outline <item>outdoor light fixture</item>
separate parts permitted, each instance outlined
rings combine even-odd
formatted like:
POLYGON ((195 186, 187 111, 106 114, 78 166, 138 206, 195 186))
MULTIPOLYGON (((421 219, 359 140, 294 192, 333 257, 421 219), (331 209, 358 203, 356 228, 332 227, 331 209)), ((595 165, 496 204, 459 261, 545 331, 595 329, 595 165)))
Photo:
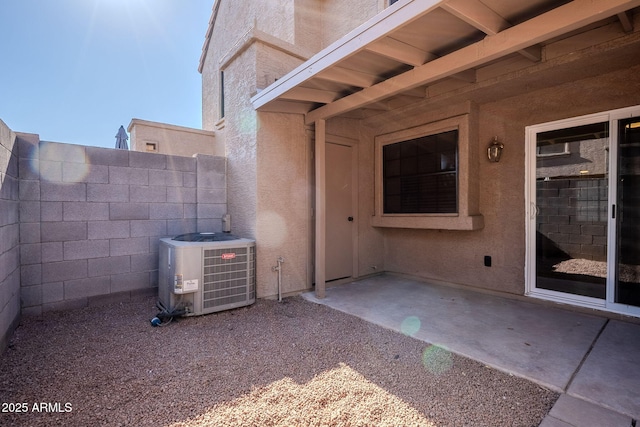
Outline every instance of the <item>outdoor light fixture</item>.
POLYGON ((499 162, 504 146, 504 144, 499 141, 497 135, 493 140, 489 146, 487 151, 488 159, 492 162, 499 162))

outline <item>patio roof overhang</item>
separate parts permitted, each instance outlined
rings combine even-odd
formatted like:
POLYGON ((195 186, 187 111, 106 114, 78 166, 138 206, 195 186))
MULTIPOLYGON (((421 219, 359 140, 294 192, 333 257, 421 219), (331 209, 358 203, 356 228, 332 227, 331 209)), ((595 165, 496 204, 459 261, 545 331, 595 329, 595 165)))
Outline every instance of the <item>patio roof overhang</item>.
POLYGON ((640 6, 639 0, 401 0, 315 55, 304 63, 252 97, 252 104, 257 111, 305 114, 305 123, 310 124, 359 110, 364 118, 370 112, 399 108, 426 98, 429 86, 448 79, 476 82, 476 69, 516 56, 521 56, 532 62, 540 62, 542 46, 606 19, 618 19, 626 32, 633 29, 632 9, 640 6))

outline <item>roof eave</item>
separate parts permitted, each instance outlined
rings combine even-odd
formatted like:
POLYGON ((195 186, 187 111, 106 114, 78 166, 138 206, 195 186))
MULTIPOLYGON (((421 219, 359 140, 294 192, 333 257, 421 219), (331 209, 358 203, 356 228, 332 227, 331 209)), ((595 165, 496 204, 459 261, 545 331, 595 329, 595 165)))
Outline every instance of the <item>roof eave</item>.
POLYGON ((431 0, 425 1, 412 0, 405 2, 397 3, 393 6, 386 9, 321 51, 277 81, 255 95, 251 99, 254 108, 258 110, 265 105, 306 81, 316 76, 321 72, 326 70, 342 60, 361 50, 366 46, 386 36, 397 28, 414 20, 433 9, 439 7, 446 0, 431 0))

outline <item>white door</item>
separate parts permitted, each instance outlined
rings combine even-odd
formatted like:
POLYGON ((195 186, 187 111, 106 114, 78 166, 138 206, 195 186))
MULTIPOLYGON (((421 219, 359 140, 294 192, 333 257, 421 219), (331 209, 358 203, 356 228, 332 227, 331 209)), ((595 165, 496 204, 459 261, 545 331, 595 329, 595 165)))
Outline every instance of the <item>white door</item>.
POLYGON ((534 296, 630 314, 640 314, 640 193, 640 106, 533 126, 527 128, 528 185, 528 221, 527 292, 534 296))
POLYGON ((352 147, 327 142, 326 147, 326 251, 325 259, 326 265, 326 282, 353 276, 353 231, 354 223, 353 200, 352 147))

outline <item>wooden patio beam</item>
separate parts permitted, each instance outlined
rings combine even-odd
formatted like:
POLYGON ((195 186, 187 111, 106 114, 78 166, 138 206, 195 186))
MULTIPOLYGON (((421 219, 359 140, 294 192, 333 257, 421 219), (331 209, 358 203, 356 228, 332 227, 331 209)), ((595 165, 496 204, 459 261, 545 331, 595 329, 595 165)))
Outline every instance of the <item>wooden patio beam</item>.
POLYGON ((384 56, 393 60, 413 66, 419 66, 429 61, 437 58, 437 56, 390 37, 387 37, 369 45, 364 49, 380 55, 384 56))
POLYGON ((593 23, 629 10, 640 5, 640 0, 575 0, 557 8, 470 45, 370 87, 313 110, 306 114, 305 121, 310 124, 320 119, 326 119, 359 108, 418 86, 428 84, 489 62, 593 23))

